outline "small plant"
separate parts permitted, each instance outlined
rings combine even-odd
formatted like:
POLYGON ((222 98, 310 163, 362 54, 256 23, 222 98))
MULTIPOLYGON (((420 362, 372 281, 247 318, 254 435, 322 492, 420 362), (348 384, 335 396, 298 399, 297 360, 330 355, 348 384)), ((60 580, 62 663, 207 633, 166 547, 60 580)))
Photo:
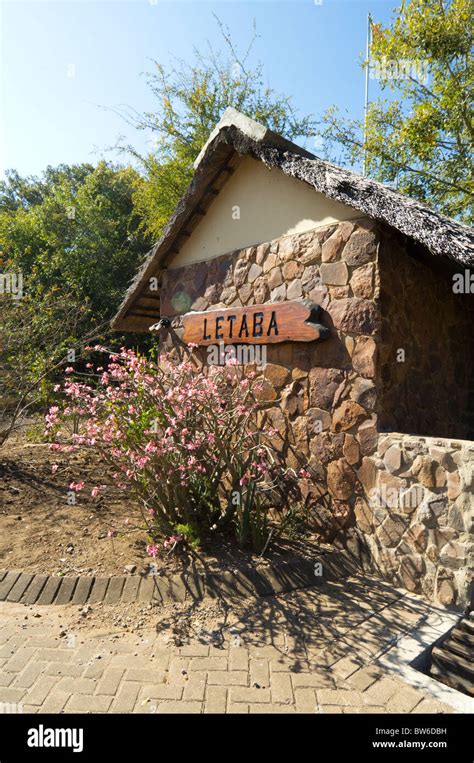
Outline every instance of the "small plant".
POLYGON ((237 513, 236 517, 237 535, 241 544, 249 543, 258 554, 262 554, 269 538, 270 532, 268 510, 264 507, 262 498, 259 494, 255 494, 256 487, 253 483, 251 489, 245 495, 241 509, 237 513))
MULTIPOLYGON (((197 549, 202 538, 217 532, 234 531, 241 544, 249 543, 260 553, 268 542, 269 528, 267 493, 284 478, 286 471, 268 446, 267 439, 275 433, 257 426, 256 415, 259 407, 255 394, 258 381, 250 375, 245 376, 234 366, 208 368, 206 373, 199 369, 192 355, 185 361, 176 363, 163 352, 155 363, 124 348, 118 353, 111 355, 107 364, 94 369, 91 363, 85 378, 69 366, 64 388, 67 404, 52 407, 46 418, 47 430, 52 440, 51 448, 71 452, 85 448, 97 450, 105 464, 114 464, 116 484, 136 497, 150 540, 151 556, 156 555, 159 539, 167 538, 165 549, 177 550, 182 543, 197 549), (237 493, 242 502, 234 501, 237 493)), ((91 495, 95 497, 105 488, 91 484, 91 495)), ((81 481, 71 489, 79 491, 86 488, 81 481)), ((106 352, 105 348, 95 347, 95 352, 106 352)))
POLYGON ((180 538, 184 539, 190 548, 197 550, 200 546, 201 542, 197 534, 195 529, 189 525, 183 524, 178 524, 175 529, 180 538))

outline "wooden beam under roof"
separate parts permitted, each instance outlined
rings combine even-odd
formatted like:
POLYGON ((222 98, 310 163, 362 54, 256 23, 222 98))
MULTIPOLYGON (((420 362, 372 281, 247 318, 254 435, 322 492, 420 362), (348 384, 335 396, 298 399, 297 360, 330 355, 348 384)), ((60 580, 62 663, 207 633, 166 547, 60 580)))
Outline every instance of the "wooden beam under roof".
MULTIPOLYGON (((195 228, 202 219, 202 215, 194 213, 196 209, 206 211, 235 170, 241 160, 239 153, 232 146, 226 145, 220 145, 217 149, 213 160, 206 168, 205 173, 207 182, 201 191, 198 186, 194 195, 194 205, 187 217, 180 212, 186 209, 185 196, 179 204, 174 215, 173 223, 176 227, 176 232, 166 230, 161 240, 152 248, 147 262, 129 289, 121 306, 114 320, 116 330, 148 330, 143 325, 143 316, 132 317, 132 312, 141 296, 151 296, 147 289, 149 278, 158 276, 162 269, 166 269, 168 263, 179 251, 185 240, 189 239, 195 228), (163 253, 152 264, 156 254, 161 248, 163 253), (135 322, 141 318, 142 327, 138 328, 135 322), (141 288, 140 297, 136 292, 141 288)), ((192 183, 188 191, 188 195, 193 195, 192 183)))

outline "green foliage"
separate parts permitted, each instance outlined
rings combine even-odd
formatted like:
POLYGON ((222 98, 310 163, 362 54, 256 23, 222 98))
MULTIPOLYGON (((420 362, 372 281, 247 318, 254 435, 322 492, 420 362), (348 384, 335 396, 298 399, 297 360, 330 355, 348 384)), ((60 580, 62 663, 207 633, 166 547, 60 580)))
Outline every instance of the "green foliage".
POLYGON ((59 368, 67 365, 67 352, 76 347, 79 353, 80 338, 93 337, 105 338, 109 332, 108 324, 150 243, 139 229, 139 219, 133 208, 132 195, 140 181, 139 175, 131 167, 117 168, 102 162, 95 168, 89 164, 48 168, 41 178, 23 178, 13 171, 0 184, 0 273, 22 275, 24 297, 14 302, 9 293, 2 296, 2 321, 0 327, 0 363, 2 370, 0 388, 2 419, 9 417, 9 426, 0 425, 1 432, 8 432, 12 417, 50 399, 52 386, 58 378, 59 368))
POLYGON ((227 107, 231 106, 290 139, 302 139, 315 134, 316 125, 311 117, 298 118, 290 98, 280 94, 264 83, 263 66, 258 62, 252 67, 249 62, 257 35, 255 31, 245 53, 241 56, 233 44, 229 32, 217 19, 224 42, 225 51, 210 49, 205 52, 195 50, 195 61, 191 64, 179 60, 167 69, 160 63, 154 62, 155 69, 148 75, 148 83, 155 100, 154 110, 138 116, 128 113, 124 117, 140 129, 149 131, 154 136, 155 150, 146 157, 141 156, 129 146, 127 150, 143 164, 146 181, 138 185, 134 195, 135 207, 143 221, 144 228, 156 239, 160 234, 191 179, 193 172, 193 163, 213 129, 227 107))
POLYGON ((60 294, 53 291, 35 300, 27 295, 16 303, 8 293, 0 296, 1 323, 0 328, 0 367, 2 371, 0 377, 0 446, 4 443, 16 424, 19 417, 47 403, 51 396, 53 386, 66 364, 67 351, 74 347, 76 337, 82 333, 89 320, 87 305, 79 305, 73 311, 69 300, 60 294))
POLYGON ((257 554, 262 554, 269 539, 270 533, 270 525, 268 509, 261 494, 256 491, 256 482, 250 482, 245 490, 241 490, 239 497, 239 504, 235 516, 236 535, 240 544, 245 545, 250 545, 257 554))
POLYGON ((42 178, 22 178, 15 172, 8 173, 7 180, 0 183, 0 242, 6 269, 23 273, 27 294, 36 299, 46 299, 53 291, 68 297, 72 308, 87 303, 90 308, 91 325, 102 323, 112 316, 150 243, 139 230, 139 218, 133 208, 132 195, 141 181, 137 172, 130 167, 118 168, 101 161, 96 168, 86 165, 68 167, 48 168, 42 178))
POLYGON ((391 25, 384 29, 381 24, 373 24, 370 71, 380 76, 379 83, 383 91, 390 95, 369 104, 365 145, 363 140, 364 126, 362 121, 343 119, 335 107, 328 110, 324 118, 325 127, 322 133, 326 143, 328 158, 360 166, 366 149, 368 174, 378 180, 396 185, 399 191, 419 199, 450 216, 469 222, 473 220, 472 200, 474 189, 472 156, 474 130, 472 109, 474 80, 472 53, 473 6, 471 0, 411 0, 401 4, 391 25))
POLYGON ((181 535, 189 546, 193 549, 197 550, 200 546, 201 542, 195 528, 188 524, 177 524, 174 529, 176 534, 181 535))
POLYGON ((307 518, 307 511, 301 499, 291 501, 285 514, 282 518, 279 529, 280 534, 292 539, 297 539, 303 537, 308 527, 307 518))

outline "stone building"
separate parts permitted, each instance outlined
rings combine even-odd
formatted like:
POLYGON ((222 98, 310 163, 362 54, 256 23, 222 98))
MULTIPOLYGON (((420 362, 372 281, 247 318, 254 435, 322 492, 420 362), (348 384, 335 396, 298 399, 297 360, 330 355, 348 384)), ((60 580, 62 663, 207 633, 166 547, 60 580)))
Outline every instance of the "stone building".
POLYGON ((195 176, 164 232, 127 293, 112 325, 117 331, 145 331, 165 317, 160 326, 172 342, 182 336, 183 315, 289 303, 319 306, 318 319, 322 337, 317 341, 284 341, 268 344, 262 398, 272 403, 267 414, 280 436, 280 445, 290 466, 307 464, 313 477, 301 480, 301 489, 323 538, 346 547, 359 563, 377 570, 388 580, 446 606, 463 606, 472 594, 474 566, 473 470, 474 460, 474 362, 471 330, 474 313, 474 235, 467 227, 373 181, 324 162, 234 110, 228 108, 195 162, 195 176))

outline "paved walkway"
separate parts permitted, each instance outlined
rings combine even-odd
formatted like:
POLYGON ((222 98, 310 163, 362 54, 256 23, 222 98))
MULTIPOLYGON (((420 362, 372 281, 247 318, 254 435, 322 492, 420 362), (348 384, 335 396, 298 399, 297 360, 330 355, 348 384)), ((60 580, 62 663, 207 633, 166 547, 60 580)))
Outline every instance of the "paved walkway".
MULTIPOLYGON (((256 712, 383 713, 453 712, 452 706, 439 701, 428 689, 416 689, 384 666, 381 660, 407 632, 415 633, 430 611, 425 602, 373 579, 359 577, 271 597, 243 601, 234 611, 231 625, 225 615, 215 631, 177 647, 167 628, 153 626, 152 614, 140 632, 119 632, 116 609, 105 630, 86 626, 74 630, 73 622, 78 622, 78 607, 32 606, 10 603, 0 603, 0 709, 5 712, 242 713, 256 712)), ((193 603, 181 617, 194 617, 193 603)), ((100 604, 102 617, 108 617, 107 605, 100 604)))

